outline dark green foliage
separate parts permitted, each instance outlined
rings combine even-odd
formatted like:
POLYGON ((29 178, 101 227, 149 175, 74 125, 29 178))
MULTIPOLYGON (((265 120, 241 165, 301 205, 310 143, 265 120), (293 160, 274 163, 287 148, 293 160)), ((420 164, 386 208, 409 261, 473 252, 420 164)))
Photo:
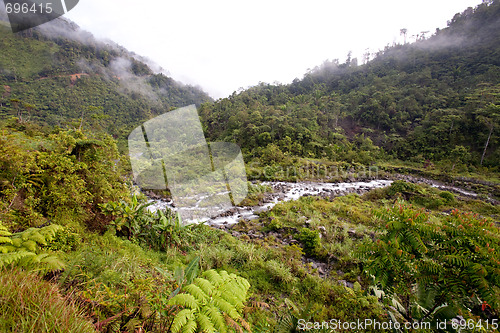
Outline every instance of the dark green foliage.
POLYGON ((400 194, 407 194, 411 195, 417 192, 418 187, 414 184, 405 181, 399 180, 395 180, 390 186, 387 192, 388 195, 393 196, 394 196, 399 193, 400 194))
POLYGON ((144 227, 150 223, 151 219, 146 208, 153 203, 141 203, 136 195, 133 195, 129 203, 124 201, 118 202, 110 202, 100 205, 100 207, 104 213, 110 214, 115 218, 110 223, 109 228, 112 228, 119 235, 123 235, 130 239, 138 237, 144 227))
POLYGON ((176 214, 169 210, 165 211, 157 210, 151 224, 144 229, 143 233, 146 244, 155 249, 164 250, 170 247, 178 247, 182 248, 189 245, 189 241, 196 232, 192 230, 195 229, 199 230, 199 225, 188 225, 183 223, 179 214, 176 214))
POLYGON ((377 160, 393 157, 429 166, 431 162, 442 161, 447 172, 467 171, 482 165, 496 170, 499 164, 500 122, 499 113, 500 65, 498 61, 500 46, 499 22, 500 2, 496 0, 469 9, 455 16, 448 28, 438 30, 432 37, 409 44, 392 46, 378 52, 375 59, 362 66, 350 60, 341 65, 338 60, 328 61, 287 85, 261 84, 211 104, 202 104, 201 113, 211 140, 233 141, 241 145, 249 157, 259 157, 262 164, 282 163, 292 156, 327 159, 333 161, 353 161, 367 165, 377 160))
POLYGON ((203 224, 198 224, 192 225, 183 223, 180 216, 169 209, 152 212, 146 209, 153 202, 145 202, 134 195, 130 201, 110 202, 100 205, 101 209, 105 214, 113 216, 113 219, 107 227, 119 236, 124 236, 131 240, 139 242, 149 247, 158 251, 163 251, 173 247, 183 248, 189 245, 191 239, 196 237, 194 230, 200 230, 203 224))
POLYGON ((78 222, 86 224, 88 228, 102 230, 105 223, 99 205, 108 201, 128 197, 128 190, 123 181, 124 164, 113 139, 106 135, 92 140, 79 131, 58 131, 54 134, 36 132, 31 135, 9 129, 0 131, 0 202, 0 215, 7 225, 12 225, 16 228, 25 228, 41 225, 50 220, 64 225, 78 222))
MULTIPOLYGON (((395 299, 399 299, 401 306, 400 312, 409 320, 419 317, 415 313, 423 303, 427 304, 424 312, 419 315, 422 319, 430 319, 436 310, 444 311, 444 305, 450 308, 463 309, 487 303, 490 310, 498 314, 500 294, 500 262, 497 254, 500 246, 497 228, 489 221, 471 213, 461 213, 455 209, 449 216, 433 221, 427 212, 415 209, 402 202, 383 210, 378 213, 381 224, 385 224, 386 233, 375 243, 369 242, 358 252, 366 259, 365 268, 367 273, 374 278, 374 282, 395 299), (427 300, 423 299, 426 294, 427 300)), ((486 312, 481 315, 487 316, 486 312)))
POLYGON ((304 251, 310 255, 313 255, 318 254, 319 249, 320 245, 320 240, 319 231, 317 230, 311 230, 307 228, 302 228, 300 232, 296 237, 303 245, 304 251))
POLYGON ((452 203, 455 202, 455 196, 451 193, 447 191, 443 191, 439 193, 439 196, 445 200, 447 204, 448 203, 452 203))

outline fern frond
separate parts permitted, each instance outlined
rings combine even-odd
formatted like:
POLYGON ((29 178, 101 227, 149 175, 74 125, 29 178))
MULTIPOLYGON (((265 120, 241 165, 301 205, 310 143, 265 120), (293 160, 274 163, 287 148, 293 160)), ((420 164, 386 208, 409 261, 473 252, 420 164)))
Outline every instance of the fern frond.
POLYGON ((32 252, 36 252, 37 248, 37 245, 35 241, 31 240, 27 240, 22 243, 22 247, 23 247, 32 252))
POLYGON ((62 270, 66 267, 65 266, 64 262, 60 260, 57 256, 51 255, 47 255, 49 256, 44 256, 40 261, 40 263, 48 265, 47 266, 47 268, 51 271, 62 270))
POLYGON ((47 242, 48 241, 52 241, 56 236, 58 231, 61 231, 65 228, 57 224, 52 224, 50 225, 49 225, 40 229, 40 233, 43 234, 43 235, 47 242))
POLYGON ((216 330, 210 318, 208 317, 203 313, 199 313, 197 316, 197 321, 199 325, 199 327, 202 332, 210 333, 214 333, 217 331, 216 330))
POLYGON ((30 228, 28 229, 23 232, 19 234, 20 238, 24 241, 27 241, 29 238, 31 234, 34 230, 37 230, 34 228, 30 228))
POLYGON ((215 286, 219 286, 223 281, 222 277, 220 275, 217 271, 212 269, 212 270, 205 271, 202 275, 204 277, 211 283, 215 286))
POLYGON ((0 244, 12 244, 12 242, 11 238, 2 236, 0 236, 0 244))
POLYGON ((194 330, 198 332, 218 332, 223 333, 227 332, 227 323, 235 324, 236 330, 241 331, 241 328, 235 320, 241 320, 240 310, 244 308, 244 305, 250 285, 247 280, 234 274, 230 274, 223 270, 219 272, 210 269, 202 274, 203 277, 197 278, 190 284, 183 288, 183 293, 178 294, 169 300, 168 304, 173 305, 177 305, 190 308, 184 310, 189 310, 193 315, 191 319, 186 317, 187 311, 179 312, 175 319, 175 331, 190 332, 194 330), (193 322, 198 323, 195 327, 193 322))
POLYGON ((182 327, 186 325, 189 320, 193 320, 194 318, 194 310, 190 309, 184 309, 180 311, 179 311, 175 317, 173 322, 172 325, 171 329, 173 333, 179 332, 182 328, 182 327))
POLYGON ((15 248, 20 248, 22 246, 22 242, 23 242, 22 238, 18 237, 19 238, 12 238, 12 242, 11 242, 13 246, 17 247, 15 248))
POLYGON ((8 236, 12 235, 5 226, 2 225, 1 220, 0 222, 0 235, 4 236, 8 236))
POLYGON ((236 275, 234 274, 229 275, 227 272, 227 271, 222 270, 219 272, 219 276, 224 280, 228 280, 227 279, 236 277, 236 275))
POLYGON ((170 299, 168 303, 170 305, 177 305, 189 308, 194 310, 198 310, 199 306, 198 302, 194 296, 190 294, 177 294, 177 295, 170 299))
POLYGON ((202 302, 202 303, 207 301, 209 297, 208 296, 201 288, 194 284, 191 284, 184 287, 184 290, 193 296, 198 302, 202 302))
POLYGON ((210 305, 205 308, 205 312, 207 316, 211 319, 214 326, 220 333, 226 333, 227 329, 222 315, 216 307, 210 305))
POLYGON ((0 256, 0 267, 3 267, 20 261, 25 258, 31 257, 36 255, 35 253, 24 251, 15 251, 17 252, 1 253, 0 256))
POLYGON ((30 240, 34 241, 39 244, 43 245, 47 245, 46 237, 39 232, 37 231, 35 232, 33 232, 29 237, 30 240))
POLYGON ((50 255, 46 253, 43 253, 39 254, 35 256, 30 259, 31 263, 40 263, 42 259, 43 259, 50 255))
POLYGON ((193 283, 197 285, 205 294, 209 296, 212 295, 213 292, 215 288, 214 287, 209 281, 203 278, 196 278, 193 283))
POLYGON ((443 259, 454 266, 461 267, 463 267, 462 268, 467 266, 467 262, 466 259, 459 255, 458 255, 452 254, 454 255, 445 255, 443 259))
POLYGON ((12 246, 0 246, 0 253, 5 253, 12 252, 12 249, 16 249, 12 246))
POLYGON ((194 319, 190 319, 184 326, 182 329, 182 333, 195 333, 197 329, 198 326, 196 321, 194 319))
POLYGON ((246 330, 249 332, 251 332, 251 328, 249 323, 242 318, 240 318, 239 321, 240 325, 246 330))
POLYGON ((223 299, 219 298, 218 299, 214 299, 213 302, 216 306, 232 318, 235 319, 239 318, 240 316, 239 314, 234 307, 228 302, 223 299))

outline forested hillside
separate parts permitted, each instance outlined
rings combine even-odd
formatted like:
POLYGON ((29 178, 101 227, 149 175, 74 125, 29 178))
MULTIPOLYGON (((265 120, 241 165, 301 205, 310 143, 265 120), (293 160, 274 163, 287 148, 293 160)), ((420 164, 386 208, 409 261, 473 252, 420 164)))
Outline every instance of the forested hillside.
POLYGON ((368 163, 385 156, 416 162, 452 160, 496 168, 500 163, 500 1, 487 1, 474 9, 470 8, 452 18, 445 29, 438 30, 429 38, 422 36, 412 43, 389 46, 373 55, 365 54, 365 60, 375 57, 361 66, 359 60, 349 57, 343 64, 336 60, 325 62, 288 85, 262 84, 203 107, 202 112, 210 138, 236 142, 257 156, 262 155, 266 146, 291 155, 368 163))
POLYGON ((184 85, 163 74, 155 74, 144 59, 111 42, 106 43, 97 40, 74 24, 63 19, 58 19, 42 26, 16 34, 11 33, 8 27, 0 25, 0 118, 5 119, 11 116, 17 117, 20 122, 31 121, 43 125, 56 125, 62 128, 90 128, 103 131, 121 138, 126 137, 134 126, 154 116, 168 111, 173 108, 210 101, 210 97, 199 88, 184 85))

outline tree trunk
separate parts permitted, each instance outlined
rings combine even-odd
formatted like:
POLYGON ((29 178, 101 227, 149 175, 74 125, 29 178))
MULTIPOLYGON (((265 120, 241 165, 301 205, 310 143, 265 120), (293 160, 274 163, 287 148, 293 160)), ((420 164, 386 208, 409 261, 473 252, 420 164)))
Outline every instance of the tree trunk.
POLYGON ((483 162, 487 148, 493 131, 493 125, 490 129, 489 135, 487 140, 485 146, 482 156, 480 164, 481 166, 483 163, 483 162))

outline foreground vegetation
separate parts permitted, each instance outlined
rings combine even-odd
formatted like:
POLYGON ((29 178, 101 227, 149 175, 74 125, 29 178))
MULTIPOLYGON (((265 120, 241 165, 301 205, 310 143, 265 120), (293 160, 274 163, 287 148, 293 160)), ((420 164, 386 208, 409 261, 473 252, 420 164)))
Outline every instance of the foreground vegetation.
MULTIPOLYGON (((127 166, 122 165, 113 140, 106 137, 89 137, 78 131, 46 132, 35 126, 19 128, 15 121, 2 129, 0 213, 0 263, 2 271, 2 312, 0 324, 4 331, 28 331, 35 326, 43 330, 119 332, 213 331, 292 332, 305 322, 348 322, 367 319, 403 323, 428 322, 433 325, 440 321, 462 318, 470 323, 492 322, 498 318, 500 293, 500 260, 499 207, 485 201, 463 197, 427 186, 397 180, 388 188, 373 190, 361 196, 356 194, 333 198, 309 197, 276 205, 271 211, 262 213, 258 220, 242 221, 231 228, 215 229, 204 224, 184 225, 172 211, 149 212, 145 197, 126 185, 127 166), (44 298, 32 290, 46 290, 44 298)), ((258 202, 270 187, 252 185, 248 202, 258 202)))

